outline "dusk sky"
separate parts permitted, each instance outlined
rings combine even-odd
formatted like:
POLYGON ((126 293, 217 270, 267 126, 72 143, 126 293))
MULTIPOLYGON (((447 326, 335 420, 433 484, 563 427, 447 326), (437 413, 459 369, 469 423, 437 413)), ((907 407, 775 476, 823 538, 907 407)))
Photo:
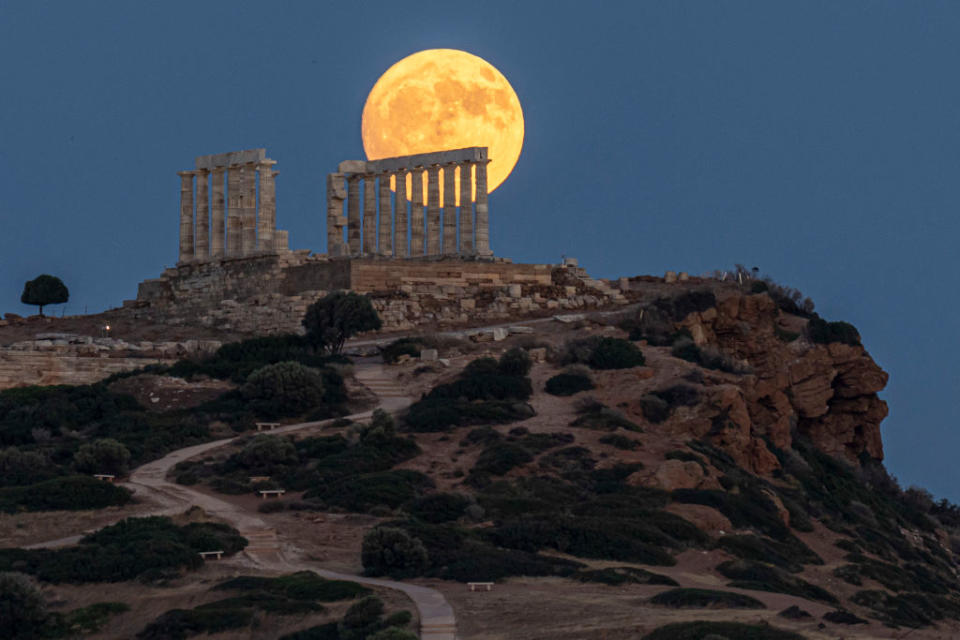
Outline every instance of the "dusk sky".
POLYGON ((402 57, 426 48, 457 48, 487 59, 509 79, 523 107, 527 134, 516 169, 490 199, 492 249, 518 262, 558 262, 562 254, 576 257, 595 278, 685 270, 695 274, 744 263, 813 298, 822 317, 854 323, 873 357, 892 376, 883 397, 891 406, 883 431, 888 467, 900 480, 958 502, 960 340, 952 322, 960 316, 960 80, 960 2, 809 1, 453 2, 53 2, 0 0, 0 312, 33 313, 18 301, 24 281, 45 272, 60 276, 72 291, 69 304, 49 308, 58 315, 100 311, 135 297, 138 284, 177 260, 179 170, 192 169, 194 156, 263 146, 277 163, 277 226, 289 230, 292 248, 325 252, 325 177, 343 159, 363 159, 360 118, 366 96, 380 75, 402 57))

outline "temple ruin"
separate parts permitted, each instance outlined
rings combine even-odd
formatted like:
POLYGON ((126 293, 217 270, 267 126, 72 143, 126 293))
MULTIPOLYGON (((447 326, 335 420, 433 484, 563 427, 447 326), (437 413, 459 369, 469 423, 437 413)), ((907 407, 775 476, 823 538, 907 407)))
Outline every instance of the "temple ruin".
POLYGON ((275 180, 278 172, 272 170, 276 162, 267 158, 265 149, 248 150, 195 157, 195 170, 177 172, 181 179, 180 208, 180 243, 178 264, 288 252, 288 233, 276 228, 276 201, 275 180))
POLYGON ((413 258, 436 256, 490 258, 487 177, 488 150, 485 146, 367 161, 349 160, 339 163, 338 172, 327 175, 327 248, 329 256, 413 258), (421 188, 425 171, 427 176, 426 203, 421 188), (411 194, 407 199, 407 175, 411 176, 411 194), (443 182, 443 202, 440 194, 441 174, 443 182), (395 198, 391 196, 391 185, 395 185, 395 198), (456 196, 459 181, 459 202, 456 196))

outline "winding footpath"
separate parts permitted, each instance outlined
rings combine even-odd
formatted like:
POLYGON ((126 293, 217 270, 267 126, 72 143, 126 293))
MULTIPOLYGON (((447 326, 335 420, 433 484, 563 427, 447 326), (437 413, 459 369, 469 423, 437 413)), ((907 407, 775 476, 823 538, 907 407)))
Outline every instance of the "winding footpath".
MULTIPOLYGON (((456 640, 456 623, 453 609, 439 591, 423 586, 330 571, 315 562, 299 559, 303 555, 290 540, 281 541, 276 531, 255 514, 218 498, 166 480, 167 475, 176 464, 227 445, 246 434, 180 449, 135 469, 125 486, 141 496, 147 495, 160 504, 159 509, 146 515, 169 515, 181 513, 192 506, 198 506, 207 513, 233 526, 250 542, 244 552, 250 563, 261 569, 281 573, 309 570, 329 579, 345 580, 402 591, 411 599, 418 610, 420 622, 420 637, 425 640, 456 640)), ((358 364, 355 369, 355 377, 377 395, 381 402, 377 408, 393 413, 412 403, 382 364, 358 364)), ((283 434, 320 426, 329 420, 287 425, 273 430, 270 434, 283 434)), ((82 536, 73 536, 39 544, 32 548, 64 546, 77 543, 82 536)), ((373 410, 347 416, 350 420, 361 421, 372 417, 373 410)))

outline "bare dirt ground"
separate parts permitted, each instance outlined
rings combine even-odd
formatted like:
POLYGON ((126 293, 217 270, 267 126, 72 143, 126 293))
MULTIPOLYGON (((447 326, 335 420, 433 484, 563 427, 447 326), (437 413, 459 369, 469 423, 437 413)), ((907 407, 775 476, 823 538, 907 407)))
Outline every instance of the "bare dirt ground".
POLYGON ((153 501, 145 499, 125 506, 113 506, 98 510, 29 512, 13 514, 0 514, 0 547, 23 547, 42 541, 90 533, 124 518, 130 517, 143 516, 156 511, 156 505, 153 501))

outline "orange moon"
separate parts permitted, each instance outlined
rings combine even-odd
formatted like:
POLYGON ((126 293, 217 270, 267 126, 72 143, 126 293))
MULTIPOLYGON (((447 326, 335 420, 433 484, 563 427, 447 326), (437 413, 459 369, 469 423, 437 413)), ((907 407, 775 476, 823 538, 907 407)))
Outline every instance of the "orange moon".
POLYGON ((478 146, 488 147, 490 162, 488 166, 488 191, 493 192, 511 173, 520 155, 524 136, 524 119, 519 99, 506 78, 493 66, 481 58, 462 51, 450 49, 431 49, 415 53, 398 61, 380 77, 368 95, 362 114, 362 140, 368 160, 478 146))

